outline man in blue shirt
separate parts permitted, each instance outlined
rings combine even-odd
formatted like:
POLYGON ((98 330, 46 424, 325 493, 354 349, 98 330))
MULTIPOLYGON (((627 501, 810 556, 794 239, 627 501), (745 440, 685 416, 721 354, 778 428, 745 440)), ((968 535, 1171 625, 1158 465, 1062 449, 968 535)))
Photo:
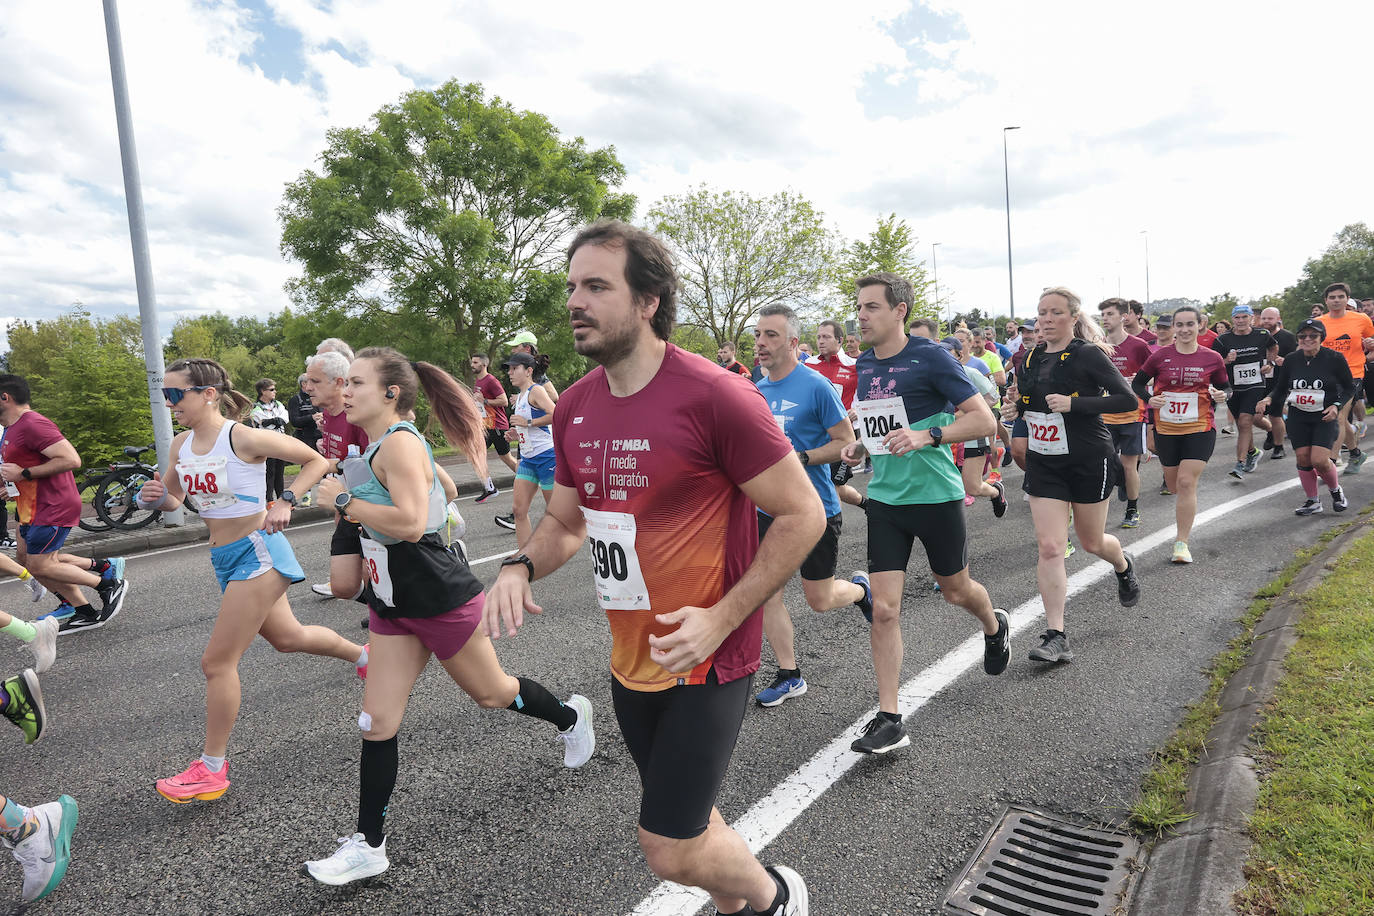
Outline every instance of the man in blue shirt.
MULTIPOLYGON (((798 362, 799 319, 790 307, 775 305, 762 308, 755 330, 755 352, 769 376, 757 385, 766 400, 775 421, 791 443, 821 499, 828 520, 825 533, 799 568, 807 604, 818 613, 854 603, 871 621, 872 607, 867 575, 858 571, 849 582, 834 579, 838 555, 838 540, 842 523, 841 504, 829 470, 845 445, 855 440, 848 414, 830 382, 818 372, 798 362)), ((776 706, 807 691, 796 658, 793 626, 780 589, 764 602, 764 631, 780 666, 775 680, 756 695, 756 702, 766 707, 776 706)), ((760 540, 773 519, 760 510, 758 514, 760 540)))

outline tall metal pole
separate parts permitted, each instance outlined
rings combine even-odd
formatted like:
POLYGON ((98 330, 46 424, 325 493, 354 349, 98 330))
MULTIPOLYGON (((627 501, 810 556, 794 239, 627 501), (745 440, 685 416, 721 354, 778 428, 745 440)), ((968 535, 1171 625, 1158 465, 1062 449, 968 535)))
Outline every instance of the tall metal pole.
POLYGON ((931 244, 932 250, 932 259, 933 279, 935 298, 934 304, 936 308, 937 318, 940 314, 938 278, 938 263, 936 255, 936 249, 941 243, 935 242, 931 244))
POLYGON ((1014 305, 1014 288, 1012 258, 1011 225, 1010 220, 1009 185, 1009 175, 1007 151, 1007 132, 1013 130, 1020 129, 1019 126, 1009 126, 1003 128, 1004 151, 1004 182, 1006 209, 1007 241, 1008 251, 1009 297, 1009 317, 1014 320, 1015 316, 1014 305))
MULTIPOLYGON (((169 449, 173 437, 171 418, 161 393, 165 369, 157 320, 156 303, 147 236, 143 201, 116 0, 103 0, 115 108, 141 322, 146 371, 158 464, 165 477, 169 468, 169 449)), ((183 512, 179 509, 163 515, 164 524, 177 525, 183 524, 183 512)))
POLYGON ((1145 251, 1145 285, 1146 299, 1145 303, 1147 307, 1152 300, 1150 294, 1149 265, 1149 255, 1148 230, 1142 230, 1141 233, 1144 237, 1145 251))

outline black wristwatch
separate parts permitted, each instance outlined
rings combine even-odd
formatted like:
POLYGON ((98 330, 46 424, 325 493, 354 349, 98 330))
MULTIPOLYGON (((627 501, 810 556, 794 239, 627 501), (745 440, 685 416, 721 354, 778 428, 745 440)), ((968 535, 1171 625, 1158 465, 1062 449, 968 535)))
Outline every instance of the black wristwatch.
POLYGON ((927 430, 934 445, 938 446, 942 444, 943 432, 942 428, 938 427, 932 427, 927 430))
POLYGON ((33 478, 30 468, 23 468, 21 472, 21 477, 25 480, 32 480, 33 478))
POLYGON ((297 497, 292 490, 289 489, 282 491, 279 498, 293 508, 297 507, 298 503, 297 497))
POLYGON ((499 564, 502 567, 522 565, 527 569, 529 581, 533 581, 535 577, 535 571, 531 560, 526 554, 522 553, 505 559, 499 564))
POLYGON ((805 450, 798 450, 797 453, 803 466, 809 466, 810 462, 809 453, 805 450))

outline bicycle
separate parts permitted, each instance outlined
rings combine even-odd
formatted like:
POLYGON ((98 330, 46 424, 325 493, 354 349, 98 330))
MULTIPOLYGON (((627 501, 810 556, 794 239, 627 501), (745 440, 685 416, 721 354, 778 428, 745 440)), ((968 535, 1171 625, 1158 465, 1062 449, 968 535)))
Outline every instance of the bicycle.
MULTIPOLYGON (((94 491, 110 470, 108 465, 82 469, 82 481, 78 487, 79 492, 84 496, 87 491, 94 491)), ((92 532, 102 532, 111 530, 111 526, 97 515, 89 516, 83 514, 79 520, 78 525, 84 530, 92 532)), ((95 497, 92 493, 92 502, 95 497)))
POLYGON ((161 510, 142 508, 137 501, 137 496, 145 482, 151 480, 158 467, 140 461, 142 454, 154 449, 153 445, 143 447, 127 446, 122 451, 133 461, 111 464, 107 472, 96 488, 93 504, 99 518, 112 528, 131 531, 141 529, 161 517, 161 510))

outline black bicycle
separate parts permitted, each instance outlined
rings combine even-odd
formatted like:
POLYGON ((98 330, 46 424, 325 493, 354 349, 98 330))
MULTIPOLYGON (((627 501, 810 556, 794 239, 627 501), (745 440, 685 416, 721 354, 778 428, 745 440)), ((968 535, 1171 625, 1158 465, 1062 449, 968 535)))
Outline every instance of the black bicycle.
POLYGON ((143 485, 151 479, 157 468, 140 460, 143 454, 154 449, 153 445, 143 447, 127 446, 122 451, 131 461, 111 464, 96 486, 92 502, 98 517, 108 527, 123 530, 139 530, 161 517, 161 510, 142 508, 136 500, 143 485))

